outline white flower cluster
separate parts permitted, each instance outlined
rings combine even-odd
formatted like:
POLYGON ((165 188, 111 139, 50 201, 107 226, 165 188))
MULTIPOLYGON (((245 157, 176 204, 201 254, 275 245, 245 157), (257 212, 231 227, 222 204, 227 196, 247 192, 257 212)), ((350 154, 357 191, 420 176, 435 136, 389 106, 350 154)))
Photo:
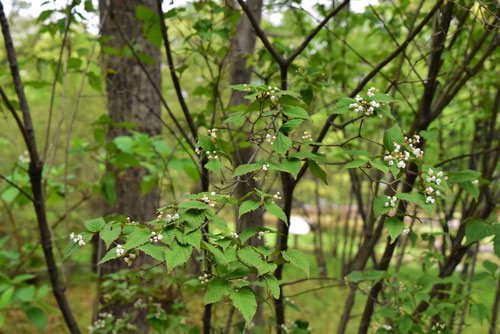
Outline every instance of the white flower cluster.
POLYGON ((230 232, 229 235, 232 239, 233 238, 238 239, 239 237, 239 235, 235 232, 230 232))
POLYGON ((268 86, 267 89, 267 91, 263 91, 261 95, 265 98, 269 98, 272 102, 276 103, 278 101, 278 97, 276 94, 280 89, 277 87, 268 86))
POLYGON ((128 266, 131 266, 133 262, 133 261, 136 257, 136 255, 132 253, 127 257, 126 255, 124 258, 124 262, 127 263, 128 266))
POLYGON ((397 200, 398 199, 394 196, 390 197, 392 196, 387 196, 387 200, 384 204, 385 207, 395 207, 397 200))
POLYGON ((441 192, 437 189, 433 189, 435 188, 431 185, 434 183, 438 186, 441 184, 443 179, 446 180, 447 178, 442 171, 440 171, 436 173, 435 172, 432 168, 430 168, 426 171, 427 176, 424 180, 429 184, 430 184, 425 190, 426 197, 425 202, 428 204, 434 204, 435 202, 435 196, 437 197, 441 195, 441 192))
POLYGON ((210 274, 206 273, 204 273, 204 274, 198 277, 198 278, 202 284, 206 284, 209 283, 210 279, 210 274))
POLYGON ((213 150, 215 151, 210 152, 212 151, 206 151, 208 160, 217 159, 220 157, 217 155, 217 151, 213 150))
POLYGON ((216 140, 217 138, 217 129, 215 128, 211 129, 208 130, 208 135, 213 139, 211 140, 216 140))
POLYGON ((26 164, 30 162, 30 157, 28 151, 24 151, 18 158, 18 161, 22 164, 26 164))
POLYGON ((302 138, 303 140, 308 141, 312 141, 312 137, 311 134, 310 134, 306 131, 304 131, 302 138))
POLYGON ((438 322, 432 326, 432 329, 434 332, 435 330, 437 334, 445 333, 446 325, 447 324, 443 323, 438 322))
POLYGON ((157 220, 163 220, 163 219, 168 223, 173 222, 171 221, 176 221, 180 217, 178 213, 176 213, 172 215, 170 214, 164 215, 164 211, 160 212, 157 218, 157 220))
POLYGON ((83 241, 83 236, 79 234, 77 235, 74 234, 76 233, 70 233, 70 240, 76 243, 80 246, 84 246, 85 244, 84 239, 83 241))
POLYGON ((257 235, 257 238, 260 240, 262 240, 264 237, 266 233, 266 231, 259 231, 257 235))
POLYGON ((163 239, 163 235, 160 233, 158 233, 154 231, 151 232, 150 242, 155 243, 157 243, 163 239))
POLYGON ((266 142, 271 144, 272 145, 276 139, 276 135, 272 135, 268 133, 267 133, 265 137, 265 140, 266 142))
MULTIPOLYGON (((355 112, 363 112, 366 116, 370 116, 371 115, 375 112, 375 108, 379 108, 382 104, 378 102, 374 101, 367 101, 364 99, 359 95, 357 95, 354 99, 358 102, 356 103, 352 103, 349 105, 349 109, 351 109, 355 112)), ((376 88, 372 87, 368 89, 367 94, 369 97, 373 97, 377 91, 376 88)))
POLYGON ((274 196, 273 194, 273 198, 276 200, 281 200, 282 198, 281 194, 278 190, 274 196))
POLYGON ((124 256, 122 255, 126 252, 125 251, 122 245, 118 244, 116 248, 116 255, 119 257, 124 256))
POLYGON ((262 171, 268 171, 268 170, 270 166, 269 164, 263 164, 262 169, 261 167, 262 171))
POLYGON ((106 322, 105 324, 106 319, 110 319, 114 317, 113 316, 111 313, 105 312, 101 312, 103 313, 99 313, 98 318, 93 324, 88 326, 87 328, 88 328, 89 333, 93 333, 100 329, 104 329, 106 322))
POLYGON ((215 203, 212 202, 208 197, 209 196, 204 195, 201 200, 206 204, 210 206, 211 207, 215 207, 215 203))
POLYGON ((381 327, 388 331, 392 330, 392 326, 388 324, 385 324, 381 327))
POLYGON ((411 150, 412 154, 417 158, 422 158, 424 154, 424 151, 417 147, 417 143, 418 145, 420 142, 420 138, 422 138, 418 135, 414 135, 413 138, 409 138, 405 136, 405 141, 411 150))

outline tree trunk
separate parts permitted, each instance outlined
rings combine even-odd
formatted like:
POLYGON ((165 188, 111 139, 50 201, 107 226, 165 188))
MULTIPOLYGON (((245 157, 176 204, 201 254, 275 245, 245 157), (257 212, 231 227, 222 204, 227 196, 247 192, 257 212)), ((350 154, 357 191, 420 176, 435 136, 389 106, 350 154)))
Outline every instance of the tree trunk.
MULTIPOLYGON (((236 33, 232 39, 230 58, 231 70, 231 84, 246 84, 250 82, 251 74, 251 69, 246 64, 248 57, 254 53, 256 41, 256 36, 251 23, 246 15, 242 15, 236 29, 236 33)), ((242 231, 249 227, 264 227, 264 209, 260 208, 242 216, 239 220, 236 228, 238 232, 242 231)), ((251 147, 236 147, 233 157, 235 167, 244 164, 250 163, 255 156, 255 150, 251 147)), ((242 178, 248 179, 248 182, 239 182, 236 188, 235 197, 240 198, 251 192, 255 188, 260 188, 259 182, 245 174, 242 178)), ((263 0, 248 0, 247 5, 250 9, 254 18, 260 23, 263 0)), ((248 100, 244 98, 245 94, 244 92, 233 90, 229 105, 234 106, 244 104, 248 104, 248 100)), ((263 312, 261 299, 259 299, 256 315, 254 317, 253 322, 258 325, 263 325, 263 312)), ((249 241, 249 244, 256 246, 263 244, 263 240, 253 236, 249 241)), ((256 286, 255 291, 257 295, 263 295, 263 289, 256 286)), ((236 143, 242 142, 246 142, 246 138, 241 141, 236 139, 236 143)), ((232 3, 233 8, 236 4, 232 3)))
MULTIPOLYGON (((101 36, 105 37, 103 46, 121 50, 128 47, 127 41, 154 60, 154 64, 144 64, 149 76, 142 70, 134 57, 120 57, 106 54, 102 54, 102 67, 105 74, 108 115, 113 122, 130 122, 136 126, 133 130, 145 133, 151 136, 160 135, 162 126, 157 117, 161 111, 160 98, 151 85, 161 87, 160 50, 145 39, 142 30, 142 23, 135 15, 136 7, 142 5, 156 12, 156 2, 152 0, 132 0, 126 1, 112 0, 99 2, 99 7, 101 18, 101 36)), ((141 181, 148 172, 145 168, 133 167, 118 171, 114 166, 108 165, 106 170, 114 175, 116 199, 115 203, 105 203, 104 214, 114 213, 128 216, 132 220, 144 222, 155 218, 155 211, 159 203, 159 193, 156 187, 147 194, 141 193, 141 181)), ((101 280, 105 275, 121 270, 126 267, 122 259, 106 262, 101 266, 99 272, 101 280)), ((127 128, 111 125, 107 135, 108 140, 131 133, 127 128)), ((128 310, 126 305, 113 305, 108 311, 119 314, 128 310)), ((136 325, 140 328, 146 328, 145 313, 136 319, 136 325)), ((99 255, 104 255, 102 250, 99 255)))

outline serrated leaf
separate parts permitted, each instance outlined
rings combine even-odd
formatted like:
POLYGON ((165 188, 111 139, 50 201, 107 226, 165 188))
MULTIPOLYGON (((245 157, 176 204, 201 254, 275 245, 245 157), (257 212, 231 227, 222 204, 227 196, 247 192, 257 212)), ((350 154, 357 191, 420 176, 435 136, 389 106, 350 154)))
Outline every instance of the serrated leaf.
POLYGON ((169 272, 175 268, 184 264, 188 261, 191 255, 194 246, 188 245, 182 245, 178 243, 174 243, 173 247, 166 247, 164 254, 167 267, 169 272))
POLYGON ((259 208, 261 203, 259 201, 253 200, 247 200, 240 205, 239 210, 239 217, 247 213, 255 210, 259 208))
POLYGON ((378 217, 389 212, 392 208, 393 207, 387 206, 386 208, 385 203, 388 202, 387 196, 383 195, 376 197, 373 204, 373 211, 376 217, 378 217))
POLYGON ((280 131, 276 134, 276 138, 272 146, 275 152, 281 155, 283 155, 289 150, 292 145, 292 140, 280 131))
POLYGON ((471 182, 476 180, 481 176, 481 172, 474 170, 463 170, 449 177, 448 182, 449 183, 456 183, 471 182))
POLYGON ((126 242, 123 247, 125 251, 128 251, 144 244, 148 242, 150 238, 150 231, 145 229, 139 229, 127 235, 126 242))
POLYGON ((402 232, 403 232, 404 228, 404 223, 399 219, 395 217, 390 217, 386 219, 385 218, 384 224, 386 227, 388 231, 391 238, 391 243, 395 241, 397 237, 399 237, 402 232))
POLYGON ((480 191, 478 186, 472 182, 463 182, 459 184, 463 189, 477 201, 479 196, 480 191))
POLYGON ((238 251, 238 256, 240 260, 244 263, 257 269, 259 276, 275 270, 277 265, 271 264, 266 261, 262 259, 261 255, 251 248, 247 247, 238 251))
POLYGON ((288 221, 286 215, 279 205, 272 201, 269 201, 265 203, 266 210, 271 214, 278 218, 287 224, 288 224, 288 221))
POLYGON ((164 247, 159 246, 148 243, 141 246, 137 248, 139 250, 150 256, 156 260, 162 262, 164 259, 164 247))
POLYGON ((98 218, 90 220, 84 222, 84 224, 87 230, 88 231, 92 233, 96 233, 100 231, 104 228, 106 224, 103 218, 98 218))
POLYGON ((188 200, 190 201, 185 201, 180 203, 177 207, 181 208, 193 209, 204 210, 211 208, 206 204, 200 201, 194 200, 188 200))
POLYGON ((284 114, 291 118, 308 119, 309 115, 307 111, 303 108, 299 106, 298 106, 287 105, 282 108, 283 115, 284 114))
POLYGON ((116 247, 110 249, 100 261, 98 264, 100 265, 108 261, 118 258, 118 256, 116 253, 116 247))
POLYGON ((327 179, 327 175, 326 173, 316 161, 312 160, 309 159, 308 162, 310 171, 317 177, 322 180, 325 184, 328 184, 327 179))
POLYGON ((255 296, 252 290, 248 287, 244 287, 237 290, 233 289, 230 293, 230 298, 232 301, 234 307, 240 311, 244 318, 246 322, 251 322, 255 314, 257 309, 257 305, 255 296))
POLYGON ((297 250, 288 250, 286 251, 282 251, 281 253, 284 259, 292 265, 301 270, 305 272, 308 277, 309 277, 310 273, 310 264, 308 259, 306 255, 303 253, 297 250))
POLYGON ((395 124, 395 125, 386 131, 383 138, 384 146, 388 151, 392 152, 394 149, 394 143, 398 143, 400 144, 404 142, 404 136, 399 125, 395 124))
POLYGON ((202 238, 202 233, 200 229, 197 229, 188 234, 184 235, 183 241, 188 244, 194 247, 199 250, 202 238))
POLYGON ((266 284, 269 292, 273 297, 273 298, 278 299, 280 295, 280 286, 278 281, 274 275, 270 274, 267 274, 263 276, 263 277, 266 284))
POLYGON ((383 161, 379 159, 375 159, 370 162, 372 166, 381 171, 385 173, 388 173, 389 171, 389 169, 387 165, 383 161))
POLYGON ((263 165, 263 163, 255 163, 251 164, 243 164, 236 167, 233 173, 233 177, 236 177, 244 175, 250 173, 254 172, 261 169, 263 165))
POLYGON ((203 300, 204 304, 208 304, 215 303, 219 301, 226 295, 229 293, 229 286, 230 288, 229 282, 223 279, 219 278, 213 278, 209 283, 206 290, 203 300))
POLYGON ((345 164, 343 168, 344 169, 358 168, 366 165, 367 161, 368 160, 362 159, 355 159, 345 164))
POLYGON ((347 97, 341 97, 337 102, 334 107, 330 112, 332 114, 342 114, 346 113, 350 111, 349 106, 349 105, 353 103, 358 103, 355 99, 347 97))
POLYGON ((100 231, 99 233, 99 237, 103 240, 106 246, 106 249, 108 249, 112 243, 113 242, 120 236, 121 232, 121 227, 110 228, 112 226, 108 226, 100 231))
POLYGON ((466 222, 466 226, 465 233, 467 240, 467 245, 472 243, 483 239, 484 238, 495 234, 495 228, 491 225, 487 223, 483 220, 478 218, 472 218, 466 222))
POLYGON ((289 120, 283 124, 282 124, 280 128, 280 132, 288 132, 296 128, 305 121, 303 120, 305 119, 295 118, 289 120))
POLYGON ((212 159, 207 163, 205 164, 205 168, 206 168, 214 173, 219 173, 222 169, 224 166, 220 160, 216 159, 212 159))
POLYGON ((270 163, 270 167, 273 169, 285 172, 290 174, 295 178, 296 178, 299 172, 301 167, 301 163, 300 160, 296 159, 288 159, 282 161, 278 163, 274 163, 274 162, 270 163))
POLYGON ((386 94, 380 93, 378 93, 373 96, 368 98, 368 100, 382 103, 386 103, 394 101, 394 99, 390 96, 386 94))

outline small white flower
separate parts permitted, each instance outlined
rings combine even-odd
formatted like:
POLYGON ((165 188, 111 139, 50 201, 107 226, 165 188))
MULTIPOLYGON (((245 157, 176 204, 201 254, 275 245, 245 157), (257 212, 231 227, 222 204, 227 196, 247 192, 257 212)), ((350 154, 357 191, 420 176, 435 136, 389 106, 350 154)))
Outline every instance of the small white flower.
POLYGON ((441 183, 441 179, 437 178, 436 179, 435 181, 437 185, 440 185, 441 183))
POLYGON ((397 165, 398 168, 403 169, 406 167, 406 163, 402 160, 398 162, 397 165))
POLYGON ((437 174, 438 177, 442 177, 443 176, 443 172, 441 171, 440 170, 437 174))
POLYGON ((125 250, 124 250, 122 245, 118 244, 120 245, 117 245, 116 249, 115 252, 116 250, 116 254, 119 258, 120 257, 125 253, 125 250))
POLYGON ((404 236, 405 235, 408 235, 410 233, 410 229, 408 228, 404 228, 402 232, 404 236))
POLYGON ((426 199, 426 203, 429 204, 433 204, 435 203, 435 199, 433 197, 429 196, 427 196, 426 199))
POLYGON ((179 219, 179 214, 175 213, 172 217, 172 220, 176 220, 179 219))
POLYGON ((268 171, 269 165, 270 164, 263 164, 262 169, 261 167, 262 171, 268 171))
POLYGON ((425 191, 427 194, 431 194, 435 191, 434 190, 433 188, 429 186, 429 187, 425 189, 425 191))
POLYGON ((236 239, 240 237, 239 236, 237 233, 233 232, 232 232, 228 235, 231 237, 236 239))
POLYGON ((216 196, 216 191, 215 193, 214 191, 209 194, 212 196, 216 196))

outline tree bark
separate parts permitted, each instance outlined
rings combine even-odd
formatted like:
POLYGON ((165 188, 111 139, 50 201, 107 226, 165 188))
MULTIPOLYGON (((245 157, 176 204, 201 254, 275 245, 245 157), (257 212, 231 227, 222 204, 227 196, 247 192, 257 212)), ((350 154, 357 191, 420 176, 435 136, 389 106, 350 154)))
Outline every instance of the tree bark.
MULTIPOLYGON (((137 6, 142 5, 156 12, 156 2, 152 0, 132 0, 128 1, 112 0, 99 2, 99 7, 101 18, 101 36, 105 38, 102 46, 118 49, 128 48, 126 40, 130 41, 140 52, 148 55, 155 62, 151 64, 143 64, 148 74, 143 70, 134 57, 120 57, 106 54, 102 54, 102 66, 106 81, 107 105, 109 118, 115 123, 126 122, 132 123, 136 126, 133 130, 152 136, 159 135, 161 131, 161 124, 156 116, 161 114, 161 101, 159 96, 152 87, 153 83, 157 87, 161 87, 160 50, 143 37, 142 23, 135 15, 137 6)), ((113 174, 115 178, 114 188, 117 200, 113 203, 105 203, 104 214, 114 213, 128 216, 132 220, 144 222, 155 218, 155 211, 159 204, 159 193, 156 187, 146 194, 141 193, 141 181, 148 173, 146 169, 139 167, 131 167, 124 170, 120 170, 108 164, 107 171, 113 174)), ((100 269, 100 280, 107 274, 113 273, 125 268, 125 263, 118 259, 103 264, 100 269)), ((109 141, 118 136, 130 135, 130 130, 122 126, 110 125, 107 136, 109 141)), ((143 330, 146 326, 145 314, 141 314, 136 320, 136 325, 143 330)), ((119 313, 126 312, 126 305, 113 305, 108 311, 119 313)), ((144 261, 138 257, 137 261, 144 261)))

